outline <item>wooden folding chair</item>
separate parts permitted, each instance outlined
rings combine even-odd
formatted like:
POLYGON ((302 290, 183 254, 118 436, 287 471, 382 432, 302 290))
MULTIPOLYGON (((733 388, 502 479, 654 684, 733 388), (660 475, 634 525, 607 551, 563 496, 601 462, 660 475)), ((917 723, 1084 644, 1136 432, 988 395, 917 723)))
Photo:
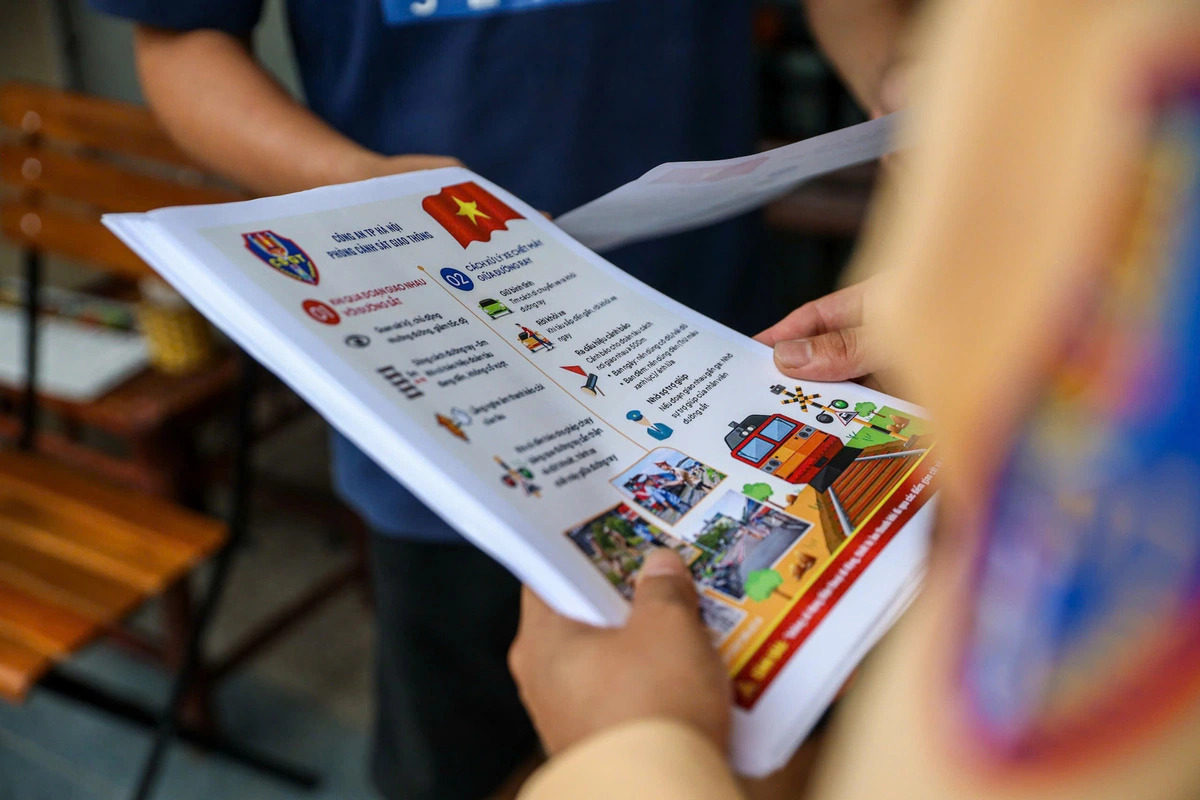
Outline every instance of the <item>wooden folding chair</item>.
MULTIPOLYGON (((257 371, 251 359, 233 357, 217 364, 203 396, 182 411, 233 401, 236 411, 232 465, 233 506, 226 523, 185 508, 167 498, 84 475, 61 462, 80 462, 79 449, 39 429, 41 411, 86 413, 68 404, 45 400, 38 393, 38 317, 44 252, 62 255, 112 275, 133 279, 153 273, 98 222, 99 212, 145 210, 162 205, 226 201, 240 196, 206 179, 164 136, 146 109, 23 84, 0 86, 0 124, 20 133, 0 146, 0 182, 16 189, 0 201, 0 229, 24 248, 25 381, 19 391, 16 451, 0 452, 0 698, 19 702, 37 684, 155 729, 155 741, 136 789, 139 799, 151 794, 167 746, 176 736, 303 786, 314 786, 315 775, 251 752, 206 730, 179 725, 179 710, 202 670, 201 643, 224 587, 232 557, 246 527, 250 472, 251 409, 257 371), (187 597, 187 575, 206 561, 213 572, 172 659, 175 670, 169 702, 159 711, 143 708, 69 676, 54 667, 100 636, 118 633, 122 620, 147 600, 173 593, 187 597)), ((154 424, 165 424, 185 403, 179 392, 149 392, 157 404, 141 402, 142 421, 161 412, 154 424), (158 403, 166 395, 175 405, 158 403)), ((124 398, 147 397, 145 386, 123 387, 124 398)), ((106 466, 100 458, 83 459, 85 466, 106 466)))

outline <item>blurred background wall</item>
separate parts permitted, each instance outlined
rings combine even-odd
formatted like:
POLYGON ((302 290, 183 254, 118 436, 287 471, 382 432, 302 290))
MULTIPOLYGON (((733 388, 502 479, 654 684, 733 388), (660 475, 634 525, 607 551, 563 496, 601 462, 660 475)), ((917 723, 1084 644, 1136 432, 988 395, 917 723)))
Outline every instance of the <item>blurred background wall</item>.
MULTIPOLYGON (((127 22, 92 11, 85 0, 0 0, 0 82, 17 79, 37 81, 113 99, 140 101, 140 96, 132 52, 132 26, 127 22)), ((759 11, 756 35, 760 45, 759 86, 763 143, 767 147, 798 140, 863 120, 861 113, 844 90, 809 37, 799 0, 753 0, 759 11)), ((847 256, 871 181, 860 175, 849 183, 837 181, 805 199, 779 205, 766 215, 768 224, 759 255, 773 268, 775 307, 764 312, 782 314, 804 300, 824 294, 833 287, 847 256)), ((285 0, 265 0, 263 19, 254 36, 258 57, 295 96, 302 95, 287 35, 285 0)), ((50 258, 48 279, 57 285, 75 285, 70 265, 50 258)), ((16 254, 9 244, 0 240, 0 277, 16 270, 16 254)))
MULTIPOLYGON (((0 0, 0 82, 12 79, 27 80, 57 84, 60 79, 47 7, 39 0, 0 0)), ((17 270, 17 253, 10 243, 0 237, 0 274, 10 274, 17 270)))
MULTIPOLYGON (((133 101, 141 100, 132 52, 132 24, 92 11, 85 0, 0 0, 0 81, 26 80, 79 90, 103 97, 133 101)), ((283 0, 266 0, 263 21, 256 33, 255 48, 261 59, 284 85, 299 97, 301 93, 287 35, 283 0)), ((12 274, 17 268, 17 255, 12 245, 0 238, 0 274, 12 274)), ((61 263, 51 263, 55 280, 70 283, 70 267, 61 263)))

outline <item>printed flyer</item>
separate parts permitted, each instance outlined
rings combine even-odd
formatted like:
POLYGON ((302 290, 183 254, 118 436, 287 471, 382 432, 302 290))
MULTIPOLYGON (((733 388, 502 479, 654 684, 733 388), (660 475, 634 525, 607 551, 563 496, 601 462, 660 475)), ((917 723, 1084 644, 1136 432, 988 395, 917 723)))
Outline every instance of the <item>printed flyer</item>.
POLYGON ((936 443, 922 410, 855 384, 796 383, 775 371, 770 350, 670 300, 604 261, 512 195, 464 169, 442 169, 240 203, 104 217, 106 223, 229 336, 288 383, 330 422, 479 546, 488 551, 561 611, 596 624, 620 624, 644 553, 652 547, 671 547, 687 561, 702 598, 703 617, 731 673, 737 704, 733 749, 735 765, 748 774, 765 774, 786 761, 857 663, 907 604, 922 572, 938 464, 936 443))

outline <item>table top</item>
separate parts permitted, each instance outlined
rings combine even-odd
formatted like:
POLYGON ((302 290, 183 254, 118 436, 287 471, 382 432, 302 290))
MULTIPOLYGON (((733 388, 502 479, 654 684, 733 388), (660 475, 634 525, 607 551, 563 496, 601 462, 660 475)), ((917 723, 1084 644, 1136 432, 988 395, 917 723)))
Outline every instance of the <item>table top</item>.
MULTIPOLYGON (((164 374, 152 368, 147 368, 94 401, 80 402, 43 395, 38 398, 42 408, 60 415, 66 419, 124 437, 139 436, 149 434, 222 398, 232 391, 240 373, 237 355, 227 351, 218 354, 210 364, 186 375, 177 376, 164 374)), ((0 396, 16 398, 21 394, 20 388, 0 387, 0 396)))

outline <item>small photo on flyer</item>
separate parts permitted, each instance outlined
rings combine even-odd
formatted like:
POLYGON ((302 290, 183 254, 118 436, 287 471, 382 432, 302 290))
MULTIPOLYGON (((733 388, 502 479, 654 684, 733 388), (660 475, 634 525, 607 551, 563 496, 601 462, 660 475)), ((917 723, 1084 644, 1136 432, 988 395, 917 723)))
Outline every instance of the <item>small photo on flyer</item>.
POLYGON ((664 522, 673 525, 711 493, 726 475, 676 450, 669 448, 656 448, 612 481, 614 486, 635 504, 664 522))
POLYGON ((633 595, 634 579, 646 552, 654 548, 665 547, 676 551, 689 566, 699 560, 702 554, 700 549, 661 530, 643 519, 634 509, 623 503, 567 531, 566 536, 591 560, 594 565, 625 598, 631 599, 633 595))
POLYGON ((693 546, 702 551, 702 557, 691 563, 693 576, 700 585, 740 601, 746 594, 751 575, 773 568, 813 526, 809 523, 736 491, 728 491, 716 504, 709 507, 698 531, 688 536, 693 546))

